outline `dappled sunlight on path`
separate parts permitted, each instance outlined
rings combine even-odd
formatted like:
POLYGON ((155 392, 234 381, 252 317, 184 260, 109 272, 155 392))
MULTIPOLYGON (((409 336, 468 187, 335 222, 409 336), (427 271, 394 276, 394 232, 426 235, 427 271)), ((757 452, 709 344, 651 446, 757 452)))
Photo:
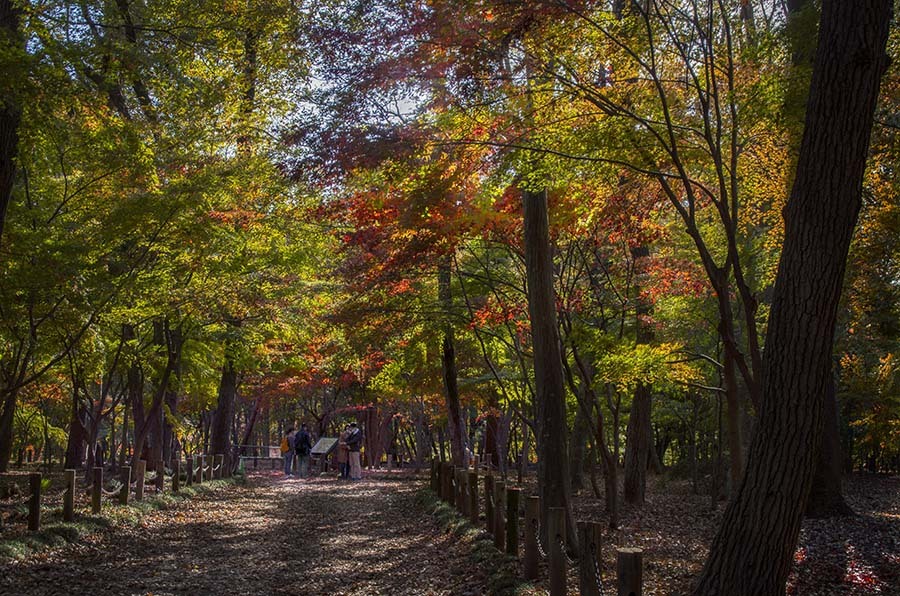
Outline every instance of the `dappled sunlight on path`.
POLYGON ((402 480, 369 479, 357 482, 318 479, 310 480, 286 479, 272 473, 251 475, 249 486, 222 489, 144 516, 140 526, 120 528, 82 544, 43 554, 0 568, 0 594, 191 595, 320 594, 324 595, 429 594, 474 595, 484 593, 476 573, 467 565, 465 547, 456 544, 452 535, 443 533, 414 501, 419 483, 402 480))

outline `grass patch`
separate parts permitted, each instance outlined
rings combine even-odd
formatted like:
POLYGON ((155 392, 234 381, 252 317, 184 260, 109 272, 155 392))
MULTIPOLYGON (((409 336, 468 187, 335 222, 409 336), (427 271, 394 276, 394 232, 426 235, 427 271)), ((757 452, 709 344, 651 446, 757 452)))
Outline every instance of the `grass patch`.
POLYGON ((487 589, 490 594, 498 596, 517 596, 533 590, 533 586, 524 581, 519 575, 518 565, 515 558, 499 551, 494 547, 492 538, 480 528, 475 526, 466 518, 462 516, 451 506, 444 502, 428 487, 417 493, 417 503, 436 519, 443 530, 453 534, 470 545, 469 559, 475 564, 488 571, 487 589))
POLYGON ((145 496, 144 500, 139 502, 132 499, 127 507, 105 501, 101 515, 91 515, 88 509, 77 509, 75 522, 62 522, 62 507, 43 510, 41 531, 36 532, 28 532, 21 528, 3 530, 9 534, 0 538, 0 563, 4 563, 17 559, 22 559, 32 554, 82 541, 85 537, 119 527, 137 526, 146 514, 156 511, 166 510, 185 500, 231 485, 245 486, 247 482, 245 477, 208 481, 200 485, 182 486, 178 493, 165 493, 158 495, 145 496))

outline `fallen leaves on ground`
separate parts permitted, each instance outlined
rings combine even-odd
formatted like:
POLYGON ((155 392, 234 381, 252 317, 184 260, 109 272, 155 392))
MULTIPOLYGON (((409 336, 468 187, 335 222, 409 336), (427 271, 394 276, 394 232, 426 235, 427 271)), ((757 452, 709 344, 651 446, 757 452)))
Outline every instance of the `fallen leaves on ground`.
POLYGON ((482 595, 484 574, 469 566, 465 544, 457 544, 455 537, 440 530, 435 521, 416 504, 415 493, 422 483, 374 479, 345 483, 334 479, 286 480, 274 474, 256 474, 247 487, 230 487, 201 495, 165 510, 146 514, 139 525, 119 527, 75 546, 40 553, 0 567, 0 594, 45 595, 62 593, 103 595, 229 595, 316 594, 342 596, 393 594, 442 595, 482 595))

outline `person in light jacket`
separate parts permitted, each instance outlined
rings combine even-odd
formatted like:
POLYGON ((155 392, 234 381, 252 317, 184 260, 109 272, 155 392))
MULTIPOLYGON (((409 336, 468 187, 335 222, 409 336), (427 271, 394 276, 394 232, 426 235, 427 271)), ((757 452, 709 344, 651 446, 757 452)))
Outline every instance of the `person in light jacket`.
POLYGON ((349 453, 349 447, 347 443, 347 439, 350 433, 350 427, 349 425, 344 428, 339 437, 338 449, 336 456, 336 460, 338 464, 341 479, 348 479, 350 474, 349 453))

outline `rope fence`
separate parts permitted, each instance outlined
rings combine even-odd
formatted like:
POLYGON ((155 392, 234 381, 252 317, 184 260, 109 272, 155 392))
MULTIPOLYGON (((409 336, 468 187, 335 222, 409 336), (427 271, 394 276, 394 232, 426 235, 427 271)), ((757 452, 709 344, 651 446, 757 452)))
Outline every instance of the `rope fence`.
MULTIPOLYGON (((162 494, 168 485, 173 493, 179 493, 183 482, 189 486, 195 478, 198 484, 204 481, 231 477, 231 469, 222 454, 212 456, 200 455, 187 457, 184 466, 180 458, 174 458, 168 468, 163 461, 157 462, 155 470, 147 471, 147 462, 143 460, 134 462, 134 467, 124 466, 119 470, 119 476, 104 483, 104 468, 95 466, 91 472, 89 489, 92 515, 101 515, 104 501, 117 502, 121 505, 128 505, 131 497, 138 501, 143 500, 145 488, 149 482, 157 494, 162 494), (194 467, 195 458, 198 464, 194 467)), ((12 502, 0 503, 0 511, 14 511, 8 519, 17 520, 16 514, 27 506, 28 531, 39 531, 41 521, 41 497, 44 478, 40 472, 34 472, 27 475, 2 474, 0 477, 28 478, 29 492, 24 499, 12 502)), ((64 490, 62 495, 63 505, 63 522, 73 522, 75 517, 76 469, 66 469, 63 473, 64 490)), ((4 529, 4 517, 0 514, 0 530, 4 529)))
MULTIPOLYGON (((535 581, 541 578, 542 563, 546 564, 550 596, 564 596, 568 595, 567 576, 569 568, 574 567, 578 570, 579 593, 585 596, 602 596, 604 589, 602 578, 602 523, 594 521, 580 521, 576 523, 580 553, 573 558, 568 547, 566 514, 563 508, 548 507, 545 520, 541 520, 541 505, 539 496, 526 496, 522 514, 521 488, 510 486, 500 478, 494 479, 492 466, 485 466, 483 472, 476 457, 472 469, 457 468, 446 462, 433 461, 431 466, 430 487, 441 499, 475 524, 483 520, 479 509, 483 501, 485 528, 497 548, 516 558, 520 557, 519 538, 520 519, 524 517, 522 531, 524 546, 521 553, 523 575, 526 580, 535 581), (484 487, 479 495, 479 486, 484 487)), ((623 596, 642 596, 643 551, 639 548, 617 548, 616 553, 616 587, 608 586, 607 591, 623 596)))

